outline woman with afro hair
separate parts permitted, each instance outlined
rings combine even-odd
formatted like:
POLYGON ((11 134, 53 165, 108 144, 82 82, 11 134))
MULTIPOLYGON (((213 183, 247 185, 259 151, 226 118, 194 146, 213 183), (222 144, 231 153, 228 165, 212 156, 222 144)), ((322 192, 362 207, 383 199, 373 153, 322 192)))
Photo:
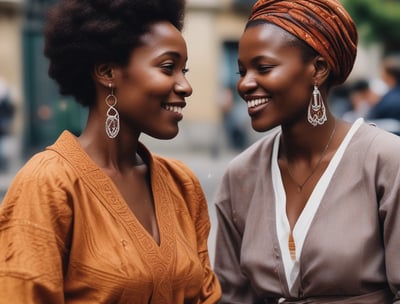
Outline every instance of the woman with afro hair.
POLYGON ((33 156, 18 173, 8 190, 0 209, 0 303, 163 303, 167 304, 190 303, 217 303, 221 293, 218 281, 210 266, 207 244, 210 224, 205 197, 198 180, 182 162, 154 155, 139 140, 140 134, 144 133, 157 139, 171 139, 178 134, 178 122, 183 118, 182 110, 193 90, 185 77, 187 56, 186 44, 181 34, 185 5, 183 0, 117 0, 63 0, 50 10, 45 33, 45 54, 49 61, 49 75, 58 83, 61 94, 73 96, 77 102, 89 110, 87 123, 79 138, 65 130, 54 144, 33 156))

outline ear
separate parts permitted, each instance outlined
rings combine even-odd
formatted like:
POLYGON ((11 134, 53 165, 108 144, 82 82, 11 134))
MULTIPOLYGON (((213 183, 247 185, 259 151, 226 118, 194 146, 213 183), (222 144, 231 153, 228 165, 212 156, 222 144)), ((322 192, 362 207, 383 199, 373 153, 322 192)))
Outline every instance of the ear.
POLYGON ((318 83, 319 85, 323 85, 327 80, 330 74, 331 70, 328 63, 323 56, 316 56, 313 61, 314 69, 315 69, 314 76, 314 81, 318 83))
POLYGON ((114 71, 113 67, 109 64, 96 64, 94 67, 93 76, 96 82, 100 83, 104 86, 108 87, 110 83, 112 83, 115 79, 114 71))

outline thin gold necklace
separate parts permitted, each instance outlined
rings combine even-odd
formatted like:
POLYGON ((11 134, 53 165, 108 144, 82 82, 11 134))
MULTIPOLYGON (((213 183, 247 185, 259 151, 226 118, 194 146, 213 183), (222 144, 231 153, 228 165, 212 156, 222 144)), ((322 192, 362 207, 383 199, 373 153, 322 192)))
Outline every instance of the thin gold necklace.
POLYGON ((334 127, 331 133, 328 141, 324 148, 316 165, 312 168, 311 172, 303 182, 304 183, 298 183, 293 176, 290 169, 289 162, 289 160, 287 164, 287 171, 290 177, 293 182, 297 187, 297 192, 302 192, 304 186, 309 180, 312 177, 316 170, 319 166, 323 158, 326 153, 335 133, 336 129, 336 119, 335 121, 334 127))

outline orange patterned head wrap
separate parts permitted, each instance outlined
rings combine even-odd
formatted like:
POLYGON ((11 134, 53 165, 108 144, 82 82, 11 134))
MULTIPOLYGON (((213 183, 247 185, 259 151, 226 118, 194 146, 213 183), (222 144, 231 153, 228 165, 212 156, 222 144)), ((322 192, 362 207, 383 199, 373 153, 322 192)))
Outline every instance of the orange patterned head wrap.
POLYGON ((254 5, 250 16, 249 21, 257 20, 261 19, 278 26, 310 45, 313 49, 326 59, 332 71, 334 77, 333 84, 341 84, 346 80, 353 67, 357 51, 357 46, 358 36, 356 27, 352 19, 348 13, 337 0, 258 0, 254 5))

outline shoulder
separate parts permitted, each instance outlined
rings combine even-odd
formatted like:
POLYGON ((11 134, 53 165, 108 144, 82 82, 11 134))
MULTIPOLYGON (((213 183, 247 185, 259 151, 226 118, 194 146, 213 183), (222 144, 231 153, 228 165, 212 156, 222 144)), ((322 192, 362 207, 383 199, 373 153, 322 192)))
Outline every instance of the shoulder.
POLYGON ((67 179, 73 172, 73 170, 65 159, 55 152, 50 150, 45 150, 34 155, 28 160, 18 173, 17 176, 22 177, 25 179, 40 181, 44 182, 43 181, 56 179, 61 181, 67 179))
POLYGON ((158 170, 162 170, 166 176, 171 176, 172 178, 181 182, 193 182, 193 181, 197 182, 197 178, 192 170, 183 162, 179 160, 163 156, 152 154, 153 164, 158 170))
POLYGON ((44 151, 33 155, 19 171, 10 185, 1 204, 1 212, 3 220, 10 219, 24 219, 46 229, 50 229, 51 224, 42 218, 54 220, 58 218, 63 218, 64 220, 58 223, 67 223, 71 216, 73 207, 70 199, 71 195, 74 191, 75 179, 71 169, 64 170, 67 168, 65 161, 52 151, 44 151))
POLYGON ((200 182, 195 174, 186 164, 179 160, 161 156, 153 155, 152 167, 151 171, 155 180, 161 181, 164 186, 169 188, 172 193, 179 193, 186 203, 187 204, 199 204, 199 202, 205 200, 203 191, 200 182))
POLYGON ((363 154, 368 162, 375 162, 373 161, 385 162, 400 163, 400 137, 390 132, 384 130, 378 127, 364 123, 360 128, 354 135, 352 143, 357 148, 356 150, 363 154))
POLYGON ((280 131, 279 129, 275 129, 270 131, 263 137, 253 144, 248 148, 232 159, 228 166, 227 171, 228 174, 232 173, 241 175, 244 174, 252 174, 251 171, 260 169, 260 167, 268 164, 270 160, 270 156, 272 152, 274 140, 280 131))
POLYGON ((262 138, 256 142, 247 149, 241 153, 230 162, 224 174, 215 199, 217 205, 220 204, 240 204, 244 209, 251 196, 249 193, 253 193, 256 188, 257 180, 268 178, 266 173, 270 171, 272 153, 274 140, 280 131, 277 129, 269 132, 262 138))
POLYGON ((7 192, 8 197, 15 195, 18 197, 26 196, 27 197, 41 197, 48 200, 55 197, 60 198, 67 195, 66 193, 72 190, 75 180, 78 178, 68 163, 55 152, 46 150, 33 155, 17 173, 12 182, 7 192))
POLYGON ((390 90, 382 97, 381 102, 384 101, 389 100, 395 102, 393 101, 398 101, 398 99, 400 95, 400 86, 396 86, 398 87, 395 87, 390 90))
POLYGON ((167 188, 171 195, 174 197, 173 202, 175 210, 183 216, 183 214, 189 214, 193 222, 199 224, 204 224, 208 225, 208 208, 206 198, 199 180, 192 170, 180 160, 169 158, 152 154, 153 164, 152 172, 157 172, 155 179, 162 183, 163 187, 167 188))
POLYGON ((74 193, 76 192, 77 180, 81 178, 79 171, 78 164, 85 165, 79 152, 78 145, 69 134, 63 133, 52 146, 47 147, 44 151, 38 152, 31 157, 17 173, 10 185, 4 198, 3 204, 11 208, 25 212, 24 210, 37 210, 36 214, 45 214, 45 210, 50 213, 62 211, 62 213, 69 212, 72 208, 74 193), (69 155, 76 155, 77 161, 72 163, 69 155))
POLYGON ((390 112, 384 113, 388 116, 391 116, 390 110, 394 110, 398 111, 398 109, 400 109, 399 97, 400 99, 400 87, 395 87, 387 92, 385 95, 383 95, 379 102, 371 109, 372 111, 376 110, 377 111, 381 111, 385 110, 390 112))
POLYGON ((360 129, 355 133, 355 137, 360 144, 364 144, 371 145, 371 147, 378 151, 385 151, 388 147, 397 148, 400 146, 400 137, 379 127, 378 127, 373 124, 363 123, 360 127, 360 129))

